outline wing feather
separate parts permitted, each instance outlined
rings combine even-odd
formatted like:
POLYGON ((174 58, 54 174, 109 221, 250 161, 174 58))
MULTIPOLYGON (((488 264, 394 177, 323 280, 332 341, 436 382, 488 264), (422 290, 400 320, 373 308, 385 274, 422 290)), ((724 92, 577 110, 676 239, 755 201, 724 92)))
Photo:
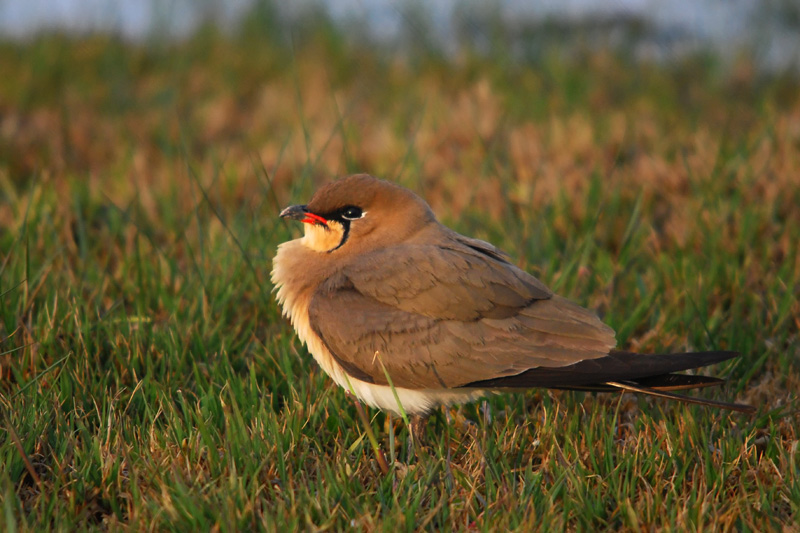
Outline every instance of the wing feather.
POLYGON ((515 375, 537 367, 560 367, 605 356, 615 345, 614 332, 591 312, 554 294, 535 278, 507 262, 499 251, 481 250, 477 240, 469 243, 451 242, 446 245, 405 245, 373 253, 331 278, 316 291, 309 306, 309 318, 314 330, 338 362, 355 377, 377 384, 387 384, 386 370, 395 386, 410 388, 449 388, 515 375))

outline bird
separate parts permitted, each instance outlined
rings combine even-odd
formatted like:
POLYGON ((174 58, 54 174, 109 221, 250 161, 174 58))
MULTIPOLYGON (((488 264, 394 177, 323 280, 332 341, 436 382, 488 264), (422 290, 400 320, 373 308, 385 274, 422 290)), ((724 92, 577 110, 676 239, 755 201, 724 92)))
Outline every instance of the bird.
POLYGON ((542 281, 511 263, 510 256, 488 242, 464 236, 438 222, 430 206, 419 195, 399 185, 361 173, 336 179, 318 189, 307 204, 290 206, 280 211, 280 218, 303 222, 304 236, 278 245, 271 276, 278 304, 319 366, 334 382, 370 406, 421 422, 438 407, 470 402, 491 394, 540 388, 588 391, 626 391, 741 412, 754 412, 751 406, 677 394, 673 391, 722 384, 719 378, 677 373, 738 357, 734 350, 670 354, 642 354, 616 349, 615 331, 599 319, 596 313, 552 292, 542 281))

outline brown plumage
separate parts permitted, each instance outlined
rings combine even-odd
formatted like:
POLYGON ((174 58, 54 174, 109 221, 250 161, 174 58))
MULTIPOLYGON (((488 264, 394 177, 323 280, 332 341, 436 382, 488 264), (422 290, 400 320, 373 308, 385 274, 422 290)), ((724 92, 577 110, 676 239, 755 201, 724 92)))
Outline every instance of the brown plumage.
POLYGON ((272 274, 281 307, 321 367, 340 385, 373 406, 395 412, 425 414, 438 405, 469 401, 490 392, 537 387, 596 391, 627 390, 747 412, 751 407, 675 395, 670 391, 718 384, 720 379, 672 373, 705 366, 737 356, 736 352, 711 352, 663 355, 645 355, 615 350, 615 333, 592 312, 551 292, 543 283, 510 263, 507 256, 489 243, 460 235, 438 223, 428 204, 402 187, 361 174, 337 180, 319 189, 307 205, 288 207, 280 216, 304 221, 305 237, 280 245, 272 274))

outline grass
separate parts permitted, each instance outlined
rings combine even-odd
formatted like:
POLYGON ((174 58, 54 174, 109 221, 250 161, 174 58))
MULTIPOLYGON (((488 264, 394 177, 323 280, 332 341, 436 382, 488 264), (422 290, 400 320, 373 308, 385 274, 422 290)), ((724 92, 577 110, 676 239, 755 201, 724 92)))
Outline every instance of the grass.
POLYGON ((406 61, 353 45, 329 28, 285 43, 247 28, 235 39, 206 29, 184 43, 125 44, 112 38, 43 36, 26 43, 0 44, 4 75, 0 79, 0 522, 6 530, 128 529, 137 530, 436 529, 797 530, 800 514, 798 407, 800 330, 800 89, 792 76, 759 77, 745 61, 726 72, 700 57, 669 66, 637 64, 603 51, 514 62, 502 49, 485 56, 465 50, 452 60, 419 52, 406 61), (371 427, 390 463, 383 475, 351 399, 319 371, 275 306, 268 276, 276 246, 299 232, 276 218, 279 207, 306 199, 320 182, 359 170, 399 181, 427 198, 442 221, 464 233, 492 241, 560 293, 595 309, 617 330, 620 347, 643 351, 736 349, 743 358, 712 370, 730 379, 726 388, 703 393, 759 406, 754 418, 630 396, 531 391, 436 413, 427 430, 428 447, 409 458, 405 424, 368 410, 371 427))

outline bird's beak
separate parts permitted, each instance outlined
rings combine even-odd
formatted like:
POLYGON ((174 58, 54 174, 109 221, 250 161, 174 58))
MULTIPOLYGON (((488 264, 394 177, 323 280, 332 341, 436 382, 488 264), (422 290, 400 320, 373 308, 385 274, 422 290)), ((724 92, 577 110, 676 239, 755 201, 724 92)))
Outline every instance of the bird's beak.
POLYGON ((298 220, 305 223, 314 224, 319 224, 327 226, 327 221, 326 219, 307 210, 306 205, 294 205, 286 208, 280 213, 280 217, 294 220, 298 220))
POLYGON ((302 220, 306 215, 306 205, 292 205, 282 210, 279 216, 282 218, 287 218, 295 220, 302 220))

